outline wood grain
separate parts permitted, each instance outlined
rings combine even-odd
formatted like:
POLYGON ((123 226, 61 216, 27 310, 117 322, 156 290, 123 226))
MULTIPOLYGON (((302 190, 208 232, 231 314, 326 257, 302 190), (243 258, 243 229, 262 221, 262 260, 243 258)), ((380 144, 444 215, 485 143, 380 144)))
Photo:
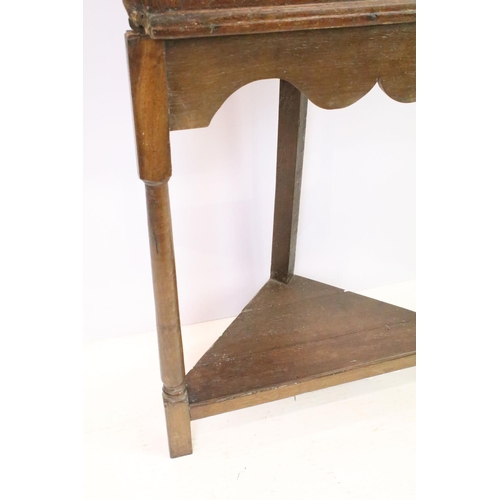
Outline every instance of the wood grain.
POLYGON ((190 414, 192 420, 204 418, 261 404, 295 396, 305 393, 375 376, 415 366, 416 362, 416 355, 410 355, 365 366, 348 371, 336 373, 307 380, 303 380, 291 385, 271 387, 266 390, 258 391, 244 395, 220 400, 204 401, 190 405, 190 414))
POLYGON ((139 5, 141 4, 148 5, 150 10, 162 11, 167 10, 191 10, 214 9, 228 8, 251 7, 271 7, 321 3, 329 3, 349 0, 130 0, 139 5), (152 8, 153 3, 156 5, 152 8))
POLYGON ((167 388, 177 388, 183 384, 185 373, 183 357, 181 332, 179 316, 175 266, 169 198, 168 183, 158 185, 146 185, 146 193, 152 269, 160 359, 161 377, 164 384, 167 388))
POLYGON ((229 96, 244 85, 260 79, 277 78, 290 82, 317 106, 327 109, 343 108, 359 100, 379 81, 385 92, 394 99, 401 102, 413 102, 415 98, 415 24, 394 25, 267 34, 261 35, 225 37, 166 41, 167 73, 169 96, 170 126, 172 131, 208 126, 215 113, 229 96))
POLYGON ((164 390, 162 393, 166 420, 167 430, 169 441, 169 451, 171 459, 187 455, 192 454, 192 442, 189 405, 188 404, 187 394, 184 390, 181 397, 176 400, 169 395, 164 390))
POLYGON ((185 380, 185 371, 178 302, 176 274, 173 244, 168 185, 167 181, 162 184, 146 184, 146 192, 150 246, 156 314, 156 320, 160 361, 161 379, 163 383, 163 391, 171 456, 176 457, 191 453, 192 449, 189 418, 187 391, 185 380))
POLYGON ((272 249, 271 270, 271 278, 286 283, 292 278, 294 270, 302 175, 307 107, 307 99, 301 92, 288 82, 281 80, 280 85, 278 136, 276 186, 272 249))
POLYGON ((175 457, 191 453, 190 419, 189 414, 179 314, 168 183, 171 173, 171 168, 164 44, 140 35, 128 35, 126 39, 128 47, 129 65, 140 176, 146 185, 146 195, 151 257, 161 375, 171 456, 175 457))
POLYGON ((271 279, 259 291, 252 299, 243 310, 243 312, 272 307, 280 307, 294 304, 303 301, 312 299, 326 295, 338 294, 344 293, 343 289, 335 287, 309 279, 305 279, 297 276, 294 279, 294 286, 286 286, 281 282, 271 279))
POLYGON ((246 307, 214 345, 198 362, 198 366, 219 363, 221 357, 228 358, 237 358, 242 353, 253 356, 272 349, 284 349, 298 344, 320 342, 328 339, 352 335, 364 331, 401 324, 413 324, 415 320, 415 313, 395 306, 300 277, 294 276, 287 285, 270 280, 252 301, 253 307, 246 307), (332 291, 314 294, 310 290, 306 296, 300 296, 304 282, 308 282, 322 290, 327 286, 332 291), (298 292, 294 300, 282 301, 280 295, 291 298, 290 288, 298 292), (274 286, 279 283, 279 287, 274 286))
MULTIPOLYGON (((200 405, 213 405, 240 398, 251 401, 258 399, 254 394, 281 389, 280 394, 290 394, 282 388, 291 386, 307 388, 316 387, 313 379, 323 379, 320 385, 325 383, 325 376, 334 384, 336 374, 357 370, 355 378, 366 372, 368 366, 391 362, 396 359, 415 355, 415 313, 398 307, 351 293, 345 293, 332 286, 329 293, 325 285, 296 276, 286 285, 271 281, 263 287, 257 298, 252 301, 253 306, 245 309, 187 375, 188 392, 192 416, 194 407, 200 405), (313 289, 318 288, 318 294, 314 294, 313 289), (285 297, 280 300, 280 290, 285 297), (302 289, 306 293, 300 298, 302 289)), ((376 373, 376 369, 369 369, 368 373, 376 373)))
POLYGON ((129 70, 134 117, 139 173, 140 178, 146 182, 153 183, 159 183, 167 181, 171 175, 170 142, 169 132, 166 69, 164 42, 152 40, 147 37, 127 32, 126 39, 128 54, 129 70))
POLYGON ((389 0, 299 1, 267 1, 259 2, 255 0, 237 1, 233 0, 209 1, 184 1, 181 5, 177 2, 170 8, 166 2, 149 0, 144 2, 126 0, 125 4, 131 20, 131 25, 135 25, 153 38, 168 39, 294 31, 415 22, 415 1, 403 0, 389 0))
POLYGON ((171 457, 192 453, 190 419, 199 418, 415 365, 415 313, 293 275, 307 98, 322 108, 335 109, 348 106, 364 96, 377 82, 390 97, 401 102, 415 101, 415 1, 399 0, 124 0, 134 32, 126 34, 140 178, 145 181, 163 396, 171 457), (172 173, 169 131, 207 126, 223 102, 237 89, 255 80, 280 78, 280 111, 276 202, 271 279, 186 377, 184 369, 168 189, 168 181, 172 173))

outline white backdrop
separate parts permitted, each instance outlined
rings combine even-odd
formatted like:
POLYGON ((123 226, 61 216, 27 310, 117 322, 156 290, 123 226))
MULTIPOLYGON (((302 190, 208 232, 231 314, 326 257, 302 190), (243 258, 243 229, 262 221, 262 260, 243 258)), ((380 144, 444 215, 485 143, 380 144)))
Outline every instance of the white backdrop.
MULTIPOLYGON (((354 291, 415 278, 415 106, 393 102, 376 86, 368 95, 346 110, 326 111, 309 104, 296 267, 295 273, 354 291)), ((278 80, 257 81, 239 90, 223 105, 208 128, 172 133, 173 177, 170 184, 181 315, 182 324, 186 324, 236 315, 268 278, 270 262, 277 130, 278 80)), ((123 32, 128 28, 127 17, 120 1, 85 0, 84 9, 84 311, 86 341, 154 330, 154 314, 143 183, 137 177, 133 128, 123 32)))

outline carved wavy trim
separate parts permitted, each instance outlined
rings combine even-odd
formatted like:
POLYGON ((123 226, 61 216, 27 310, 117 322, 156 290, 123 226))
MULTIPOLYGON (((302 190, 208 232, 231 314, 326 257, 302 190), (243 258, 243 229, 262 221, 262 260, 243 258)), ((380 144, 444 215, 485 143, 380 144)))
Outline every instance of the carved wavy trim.
POLYGON ((170 130, 179 130, 208 126, 214 115, 228 97, 245 85, 257 80, 275 78, 286 80, 303 92, 311 102, 324 109, 338 109, 351 105, 369 92, 377 82, 386 94, 398 102, 415 102, 415 23, 408 24, 270 34, 166 41, 167 75, 169 94, 170 130))

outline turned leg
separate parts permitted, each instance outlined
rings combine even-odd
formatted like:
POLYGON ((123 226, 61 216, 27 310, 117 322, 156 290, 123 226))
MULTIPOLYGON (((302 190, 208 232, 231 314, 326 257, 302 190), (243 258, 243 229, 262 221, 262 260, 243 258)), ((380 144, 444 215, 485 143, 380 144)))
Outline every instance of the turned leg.
POLYGON ((301 92, 288 82, 281 80, 280 85, 278 140, 276 187, 272 252, 271 278, 286 283, 293 277, 294 269, 301 185, 307 106, 307 99, 301 92))
POLYGON ((163 399, 165 408, 170 451, 171 457, 178 457, 192 453, 189 407, 186 386, 177 292, 171 221, 169 202, 168 183, 156 185, 146 184, 146 189, 150 243, 151 259, 152 265, 161 374, 163 385, 163 399))
POLYGON ((129 65, 140 178, 145 182, 147 203, 149 232, 161 374, 163 385, 163 398, 166 414, 168 437, 171 457, 178 457, 192 453, 189 406, 185 380, 185 372, 179 314, 168 185, 168 181, 171 176, 171 164, 168 117, 168 99, 166 75, 164 42, 128 32, 126 36, 129 60, 129 65))

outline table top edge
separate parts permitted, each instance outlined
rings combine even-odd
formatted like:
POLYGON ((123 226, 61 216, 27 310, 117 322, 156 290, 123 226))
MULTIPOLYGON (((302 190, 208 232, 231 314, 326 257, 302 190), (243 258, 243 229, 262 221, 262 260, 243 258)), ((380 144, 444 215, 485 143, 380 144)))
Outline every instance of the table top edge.
POLYGON ((252 7, 242 7, 190 10, 158 10, 145 9, 139 0, 124 0, 129 16, 131 26, 134 31, 145 34, 154 39, 175 39, 280 32, 319 29, 340 28, 416 22, 416 12, 415 1, 397 0, 351 0, 338 2, 252 7))

